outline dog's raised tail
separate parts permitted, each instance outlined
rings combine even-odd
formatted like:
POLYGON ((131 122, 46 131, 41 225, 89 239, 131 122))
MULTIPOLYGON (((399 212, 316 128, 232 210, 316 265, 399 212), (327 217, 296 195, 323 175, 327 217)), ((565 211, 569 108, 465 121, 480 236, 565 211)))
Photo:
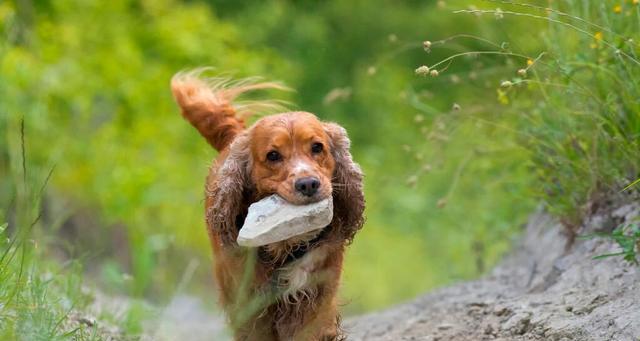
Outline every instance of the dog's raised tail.
POLYGON ((189 121, 216 150, 221 151, 231 143, 237 134, 245 129, 245 118, 257 112, 279 110, 283 107, 279 101, 250 101, 240 102, 234 101, 238 96, 248 91, 260 89, 272 89, 289 90, 285 86, 274 82, 258 82, 256 78, 251 78, 239 80, 233 80, 221 77, 207 78, 201 76, 206 69, 199 69, 189 72, 180 72, 171 79, 171 87, 173 95, 181 110, 182 116, 189 121))

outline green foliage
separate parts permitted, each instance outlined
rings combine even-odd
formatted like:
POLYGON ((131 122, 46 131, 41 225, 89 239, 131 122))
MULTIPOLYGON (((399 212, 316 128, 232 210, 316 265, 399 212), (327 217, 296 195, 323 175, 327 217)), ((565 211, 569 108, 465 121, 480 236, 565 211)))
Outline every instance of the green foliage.
MULTIPOLYGON (((572 228, 579 224, 585 205, 590 201, 598 200, 603 194, 619 190, 640 173, 640 160, 636 156, 640 146, 640 92, 638 85, 640 74, 638 17, 640 13, 637 4, 612 1, 590 2, 566 1, 549 8, 523 3, 487 1, 506 5, 508 9, 471 9, 457 12, 492 16, 503 21, 506 28, 511 24, 507 19, 546 23, 547 27, 540 31, 538 39, 545 43, 537 51, 523 47, 524 38, 515 36, 508 44, 489 43, 488 49, 461 54, 480 56, 490 54, 505 56, 512 66, 496 71, 501 80, 494 83, 498 93, 498 100, 504 107, 495 109, 510 115, 490 118, 492 123, 517 131, 519 144, 529 152, 527 161, 536 178, 533 188, 549 210, 563 218, 564 222, 572 228)), ((454 55, 430 67, 435 68, 461 56, 454 55)), ((479 20, 488 20, 481 16, 479 20)))
POLYGON ((602 233, 596 234, 596 236, 612 240, 617 243, 621 250, 620 252, 601 255, 593 258, 595 259, 600 259, 618 256, 622 256, 623 259, 628 262, 635 265, 640 265, 638 259, 638 255, 640 252, 640 225, 636 223, 629 223, 617 227, 614 231, 609 234, 604 234, 602 233))
POLYGON ((105 322, 120 326, 120 330, 127 335, 136 335, 140 333, 142 322, 148 319, 151 309, 135 300, 129 300, 125 318, 113 316, 109 310, 103 307, 94 307, 94 311, 101 311, 100 321, 87 323, 82 320, 88 314, 89 306, 94 303, 93 293, 84 277, 83 259, 71 259, 61 262, 53 245, 55 239, 45 238, 41 232, 48 228, 43 223, 43 209, 42 196, 53 173, 53 168, 46 172, 32 166, 28 159, 29 153, 26 147, 28 139, 25 135, 24 121, 5 142, 13 142, 14 138, 18 139, 18 150, 8 150, 10 158, 5 179, 11 178, 6 189, 12 195, 10 204, 7 209, 0 209, 0 218, 10 220, 0 226, 0 340, 101 340, 109 337, 102 329, 105 322))
MULTIPOLYGON (((187 263, 196 258, 205 265, 210 254, 202 217, 202 186, 207 166, 215 154, 179 116, 167 88, 172 73, 185 68, 212 64, 221 72, 235 71, 238 77, 256 74, 283 80, 298 91, 286 98, 301 108, 345 125, 352 136, 355 156, 367 173, 368 223, 347 260, 344 289, 352 311, 381 307, 459 278, 468 278, 484 271, 508 246, 509 238, 532 204, 526 197, 520 170, 510 176, 500 164, 476 162, 462 168, 456 186, 450 186, 458 157, 467 157, 467 148, 478 140, 459 141, 449 150, 422 154, 424 163, 433 154, 431 173, 415 186, 407 186, 406 180, 416 174, 413 153, 402 152, 401 144, 415 145, 425 137, 412 132, 417 109, 405 100, 413 97, 411 65, 425 57, 420 45, 427 21, 433 27, 453 27, 433 4, 346 2, 336 1, 318 3, 258 2, 252 5, 185 3, 170 1, 133 3, 122 0, 106 3, 69 2, 33 3, 30 12, 8 1, 2 4, 4 42, 0 67, 1 128, 12 134, 20 117, 25 116, 33 167, 56 164, 46 202, 57 224, 50 224, 49 236, 64 233, 74 217, 93 217, 79 219, 81 233, 70 240, 69 253, 96 260, 98 279, 113 290, 163 299, 173 293, 187 263), (508 205, 514 197, 491 193, 492 200, 483 200, 487 192, 506 190, 523 200, 517 208, 508 205), (364 292, 360 289, 373 278, 380 279, 375 290, 364 292), (450 203, 445 209, 438 208, 436 203, 446 195, 450 203), (499 181, 490 180, 495 169, 502 169, 499 181), (407 268, 396 264, 414 264, 407 268)), ((209 266, 199 267, 191 289, 203 291, 211 300, 209 266)), ((452 89, 430 104, 448 108, 457 96, 467 90, 452 89)), ((480 30, 471 20, 459 20, 454 26, 463 32, 480 30)), ((2 154, 16 149, 9 138, 2 142, 2 154)), ((8 205, 10 195, 2 194, 3 205, 8 205)))
MULTIPOLYGON (((504 56, 510 64, 487 75, 497 88, 499 108, 494 109, 508 115, 488 115, 482 109, 480 119, 475 112, 456 118, 458 125, 465 125, 469 119, 482 120, 502 129, 517 133, 514 140, 528 153, 523 160, 535 177, 532 185, 533 193, 544 202, 547 209, 559 216, 568 227, 574 228, 579 225, 588 203, 600 200, 609 193, 630 189, 638 183, 636 179, 640 171, 640 160, 636 157, 640 146, 640 60, 639 27, 640 9, 637 3, 612 1, 590 2, 566 1, 558 3, 552 8, 541 7, 534 4, 500 1, 486 1, 486 9, 473 9, 456 11, 480 16, 480 20, 487 20, 483 15, 490 15, 500 20, 505 27, 509 27, 512 20, 547 23, 547 27, 540 31, 539 39, 545 43, 536 50, 523 46, 524 37, 515 37, 507 43, 498 44, 487 39, 469 36, 486 44, 487 48, 454 54, 434 64, 417 69, 416 73, 427 76, 440 68, 442 74, 457 58, 465 57, 504 56), (490 7, 491 3, 505 5, 504 9, 490 7)), ((626 226, 605 237, 614 239, 624 250, 613 255, 621 255, 630 262, 635 262, 635 228, 626 226)), ((434 42, 428 45, 449 44, 446 40, 434 42)))
POLYGON ((11 216, 4 208, 0 212, 0 217, 11 219, 11 223, 0 224, 0 339, 15 340, 55 340, 76 337, 81 340, 90 340, 85 337, 85 328, 76 326, 68 327, 63 324, 73 308, 82 308, 87 302, 87 298, 81 289, 81 270, 78 262, 72 261, 63 267, 54 262, 46 261, 43 255, 46 249, 46 245, 39 245, 37 240, 33 240, 33 230, 40 218, 39 206, 41 190, 31 182, 35 179, 46 182, 42 174, 34 173, 25 160, 24 137, 22 134, 20 154, 15 158, 21 161, 5 176, 13 178, 11 192, 14 193, 13 200, 14 210, 11 216))
MULTIPOLYGON (((188 264, 197 258, 200 265, 188 288, 211 300, 210 250, 204 229, 202 206, 204 176, 215 153, 180 116, 167 88, 171 75, 182 69, 209 65, 238 77, 257 75, 282 81, 298 91, 281 98, 346 127, 353 141, 353 153, 366 172, 367 224, 351 247, 346 260, 343 291, 348 311, 357 312, 385 306, 449 282, 479 275, 499 259, 538 200, 574 225, 586 201, 638 178, 638 139, 640 135, 638 45, 638 13, 638 6, 626 1, 617 14, 616 1, 560 1, 553 5, 571 15, 498 1, 338 1, 308 2, 286 1, 129 1, 92 2, 69 0, 65 1, 4 1, 0 5, 0 104, 0 179, 0 194, 1 220, 10 222, 16 211, 12 202, 20 190, 20 119, 25 117, 30 175, 45 174, 56 165, 43 202, 47 212, 31 238, 88 261, 87 272, 109 290, 163 300, 175 292, 188 264), (438 76, 418 77, 413 70, 425 64, 438 71, 438 76), (476 16, 450 12, 473 4, 476 16)), ((133 310, 129 324, 135 332, 142 317, 133 310)))
POLYGON ((580 15, 582 19, 591 23, 603 23, 606 27, 583 25, 579 28, 552 25, 546 35, 548 54, 542 58, 545 62, 534 68, 532 87, 540 90, 543 100, 531 106, 524 106, 519 110, 531 110, 526 120, 534 123, 522 128, 532 136, 525 141, 533 151, 533 159, 541 184, 540 195, 552 210, 568 218, 574 224, 579 222, 583 205, 601 193, 619 191, 628 180, 635 179, 640 171, 640 160, 636 157, 640 146, 640 92, 638 80, 640 76, 639 46, 638 6, 628 3, 617 13, 615 9, 618 2, 613 1, 572 3, 562 9, 580 15))
MULTIPOLYGON (((203 258, 210 254, 204 233, 201 210, 202 184, 212 152, 190 126, 181 120, 170 96, 169 79, 176 72, 189 66, 214 65, 221 70, 243 70, 238 76, 259 73, 277 60, 269 55, 249 52, 238 39, 237 27, 216 20, 203 4, 184 5, 172 2, 145 2, 135 6, 127 0, 97 4, 82 1, 54 2, 41 9, 34 3, 36 16, 24 46, 7 46, 2 58, 0 94, 3 104, 3 125, 12 127, 23 114, 32 139, 30 147, 34 164, 57 164, 53 182, 56 204, 75 214, 83 210, 100 212, 97 222, 83 230, 112 228, 121 224, 126 225, 125 245, 117 245, 120 250, 130 250, 130 258, 121 267, 123 272, 129 272, 134 280, 127 281, 128 291, 135 294, 147 293, 151 290, 165 294, 174 291, 174 287, 161 285, 151 288, 152 283, 175 283, 181 274, 175 271, 185 259, 194 256, 178 252, 177 260, 171 255, 175 250, 196 249, 203 258)), ((7 23, 20 17, 10 3, 3 3, 7 23)), ((90 257, 104 257, 96 253, 105 245, 86 245, 76 252, 91 252, 90 257)), ((277 63, 277 68, 287 68, 283 63, 277 63)))

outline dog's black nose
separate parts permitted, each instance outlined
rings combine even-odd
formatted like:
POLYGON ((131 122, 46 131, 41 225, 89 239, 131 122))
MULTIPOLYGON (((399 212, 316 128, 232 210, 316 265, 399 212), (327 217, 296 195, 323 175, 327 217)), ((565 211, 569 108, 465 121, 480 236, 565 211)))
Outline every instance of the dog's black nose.
POLYGON ((296 180, 294 185, 296 190, 300 193, 308 197, 313 196, 318 190, 320 186, 320 182, 318 178, 314 177, 304 177, 296 180))

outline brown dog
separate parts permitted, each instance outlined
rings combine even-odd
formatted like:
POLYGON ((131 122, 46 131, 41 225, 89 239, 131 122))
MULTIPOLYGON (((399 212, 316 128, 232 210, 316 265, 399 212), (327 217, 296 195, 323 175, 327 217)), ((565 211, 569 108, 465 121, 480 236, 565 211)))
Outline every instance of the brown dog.
POLYGON ((343 338, 339 326, 336 297, 345 249, 363 224, 364 201, 361 169, 353 161, 349 150, 350 142, 344 129, 335 123, 323 123, 312 114, 304 112, 290 112, 264 117, 249 128, 245 128, 243 116, 271 104, 253 102, 245 105, 234 101, 237 96, 249 90, 280 87, 275 83, 231 82, 218 79, 203 79, 196 73, 178 73, 172 80, 172 90, 184 116, 219 153, 208 175, 206 185, 206 220, 215 260, 215 275, 220 294, 220 301, 228 316, 237 340, 338 340, 343 338), (321 230, 258 248, 239 247, 235 241, 250 204, 275 193, 293 204, 307 204, 333 196, 334 216, 331 224, 321 230))

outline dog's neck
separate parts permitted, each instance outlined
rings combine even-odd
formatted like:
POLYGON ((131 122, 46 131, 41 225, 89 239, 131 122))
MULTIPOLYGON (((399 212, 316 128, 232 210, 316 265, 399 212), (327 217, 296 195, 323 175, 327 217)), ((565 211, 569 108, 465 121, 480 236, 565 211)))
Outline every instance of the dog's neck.
POLYGON ((305 256, 308 252, 312 250, 322 243, 327 237, 331 229, 330 225, 320 230, 315 231, 280 242, 263 246, 259 248, 259 258, 262 263, 278 267, 283 267, 305 256))
POLYGON ((300 247, 296 248, 291 252, 289 253, 284 261, 284 265, 285 265, 303 257, 309 251, 317 246, 321 241, 325 239, 327 234, 331 227, 332 226, 327 226, 321 230, 314 238, 307 242, 303 243, 300 247))

